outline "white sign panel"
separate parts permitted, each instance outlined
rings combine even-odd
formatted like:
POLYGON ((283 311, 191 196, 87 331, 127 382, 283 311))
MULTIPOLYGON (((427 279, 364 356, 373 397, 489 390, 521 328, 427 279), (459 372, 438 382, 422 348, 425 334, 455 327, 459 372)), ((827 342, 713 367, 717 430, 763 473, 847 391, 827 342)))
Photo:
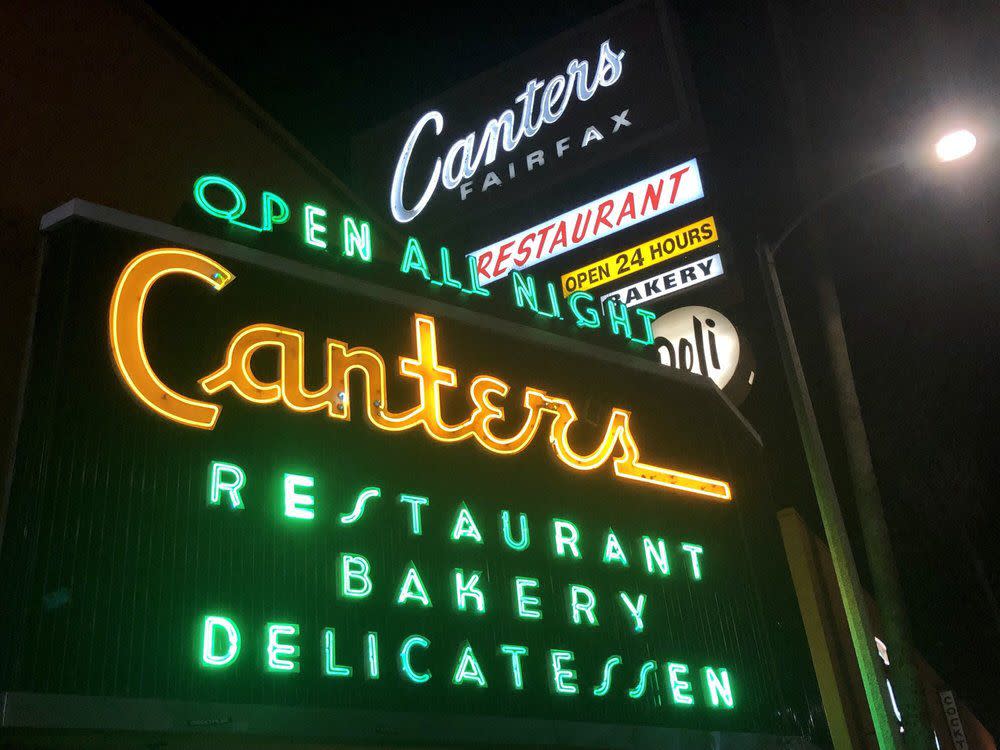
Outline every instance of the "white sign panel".
POLYGON ((655 348, 663 365, 710 377, 722 389, 730 382, 736 372, 740 357, 740 339, 736 328, 726 316, 716 310, 700 306, 686 306, 663 314, 651 324, 655 348))
POLYGON ((702 259, 676 267, 658 275, 616 290, 600 297, 602 305, 609 297, 623 302, 628 308, 678 292, 722 275, 724 271, 720 254, 714 254, 702 259))
POLYGON ((480 284, 485 286, 508 275, 513 270, 522 270, 696 200, 704 196, 697 160, 693 159, 566 212, 561 215, 470 253, 475 259, 480 284))
POLYGON ((958 704, 953 691, 949 690, 939 692, 940 698, 955 750, 968 750, 968 740, 960 716, 958 704))

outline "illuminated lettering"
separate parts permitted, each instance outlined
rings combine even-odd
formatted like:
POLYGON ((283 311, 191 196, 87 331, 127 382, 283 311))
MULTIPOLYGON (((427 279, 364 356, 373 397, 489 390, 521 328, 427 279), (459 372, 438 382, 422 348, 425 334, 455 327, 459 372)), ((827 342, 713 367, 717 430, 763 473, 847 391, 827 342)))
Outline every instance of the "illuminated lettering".
MULTIPOLYGON (((441 416, 440 387, 457 387, 456 370, 438 363, 436 327, 433 317, 419 314, 413 315, 417 356, 399 358, 400 375, 419 380, 420 403, 402 412, 392 412, 387 405, 386 364, 376 351, 327 339, 327 380, 318 391, 305 389, 304 335, 301 331, 265 324, 250 325, 235 334, 229 344, 223 366, 199 381, 204 391, 211 395, 230 387, 245 400, 258 404, 282 403, 295 412, 325 411, 332 420, 351 419, 349 376, 355 369, 364 375, 365 397, 363 403, 369 422, 379 429, 394 432, 422 427, 431 438, 445 443, 474 439, 487 450, 504 456, 520 453, 533 441, 546 415, 552 416, 548 441, 558 459, 576 471, 593 471, 611 462, 616 477, 677 490, 713 500, 729 501, 732 495, 728 483, 641 462, 639 450, 630 428, 630 412, 613 408, 602 439, 590 453, 577 453, 569 438, 570 429, 579 421, 571 402, 528 386, 524 391, 525 420, 513 434, 504 437, 494 432, 494 423, 505 424, 505 410, 493 400, 506 397, 510 386, 495 377, 480 374, 471 380, 468 391, 474 408, 467 419, 455 425, 446 424, 441 416), (255 376, 250 360, 269 353, 278 358, 278 379, 268 383, 255 376)), ((116 366, 125 383, 141 402, 166 418, 193 427, 212 430, 221 410, 218 405, 187 398, 167 388, 151 369, 143 347, 142 312, 149 289, 162 276, 177 273, 191 275, 219 289, 232 280, 232 274, 203 255, 170 248, 144 252, 127 266, 116 284, 109 315, 109 333, 116 366)))
POLYGON ((233 510, 244 510, 244 505, 240 493, 246 482, 246 475, 242 468, 234 464, 220 461, 213 461, 210 466, 210 484, 208 500, 208 506, 221 506, 221 496, 225 494, 233 510))
POLYGON ((203 617, 201 661, 202 665, 209 668, 220 668, 227 667, 234 663, 239 656, 241 645, 241 639, 239 630, 231 618, 222 616, 210 615, 203 617), (216 649, 220 631, 224 639, 225 648, 221 652, 216 649))
POLYGON ((627 592, 620 592, 619 597, 627 611, 633 619, 635 632, 642 632, 644 628, 643 614, 647 599, 646 594, 640 594, 634 603, 627 592))
POLYGON ((715 708, 733 709, 735 705, 728 669, 722 668, 717 670, 711 667, 704 667, 701 671, 707 697, 711 706, 715 708))
POLYGON ((514 578, 515 600, 518 617, 523 619, 536 620, 542 620, 542 613, 540 609, 541 602, 540 598, 526 593, 525 590, 530 588, 535 589, 539 587, 539 583, 538 579, 518 576, 514 578))
POLYGON ((369 223, 364 221, 358 222, 353 218, 345 215, 343 219, 342 237, 343 241, 343 254, 347 257, 352 257, 356 254, 363 262, 372 262, 372 252, 371 229, 369 223))
POLYGON ((361 519, 367 507, 367 501, 381 497, 381 490, 377 487, 364 487, 357 497, 353 511, 349 514, 341 514, 339 518, 340 523, 346 525, 352 525, 361 519))
POLYGON ((456 518, 451 534, 451 540, 456 541, 466 538, 470 539, 477 543, 482 543, 482 536, 466 504, 462 503, 456 518))
POLYGON ((694 704, 694 699, 691 693, 692 686, 690 682, 683 679, 684 675, 688 674, 689 670, 687 664, 671 662, 667 664, 667 673, 671 699, 675 705, 684 706, 689 706, 694 704))
POLYGON ((612 672, 615 667, 622 664, 622 658, 617 655, 613 655, 606 660, 602 673, 602 680, 599 686, 594 688, 593 693, 596 697, 603 697, 607 695, 610 689, 612 678, 612 672))
POLYGON ((576 671, 563 666, 576 658, 573 651, 550 649, 551 684, 553 691, 557 694, 578 694, 579 688, 575 681, 577 676, 576 671))
POLYGON ((511 675, 512 685, 515 690, 523 690, 523 678, 521 662, 521 656, 528 655, 528 649, 523 646, 506 644, 502 644, 499 648, 499 652, 510 657, 511 675))
POLYGON ((370 595, 373 589, 373 585, 370 575, 371 569, 369 561, 363 555, 349 554, 341 554, 339 595, 344 598, 353 599, 365 598, 370 595))
POLYGON ((299 492, 300 487, 308 489, 314 487, 314 479, 308 476, 289 474, 285 474, 283 483, 284 489, 284 504, 286 517, 307 520, 314 520, 315 512, 313 507, 315 501, 312 495, 299 492))
POLYGON ((527 518, 524 513, 519 513, 518 516, 520 531, 520 538, 515 541, 511 532, 510 517, 509 511, 505 509, 501 511, 500 518, 501 534, 505 544, 510 548, 520 552, 527 549, 530 543, 530 539, 527 518))
POLYGON ((367 679, 379 679, 380 675, 379 650, 378 647, 378 636, 377 632, 371 631, 366 634, 365 646, 366 676, 367 679))
POLYGON ((656 663, 653 659, 642 663, 639 671, 636 685, 628 691, 628 697, 634 699, 640 699, 645 693, 647 689, 649 677, 656 669, 656 663))
POLYGON ((455 588, 456 606, 458 610, 463 612, 467 610, 466 600, 471 598, 474 603, 474 608, 476 612, 481 614, 485 612, 485 598, 483 593, 478 587, 482 571, 472 571, 467 579, 462 569, 454 569, 453 574, 455 588))
POLYGON ((461 649, 452 679, 452 684, 459 685, 467 682, 471 682, 480 687, 487 687, 487 681, 468 641, 465 641, 461 649))
POLYGON ((651 537, 643 536, 642 543, 645 556, 646 568, 648 573, 652 574, 657 570, 661 576, 667 576, 670 572, 669 562, 667 553, 666 544, 663 539, 657 539, 655 546, 651 537))
POLYGON ((694 580, 701 580, 702 576, 701 568, 699 560, 699 556, 704 552, 703 548, 699 545, 688 543, 681 544, 683 550, 689 553, 690 557, 692 576, 694 580))
POLYGON ((629 564, 625 552, 613 530, 609 529, 606 539, 605 547, 602 560, 605 564, 617 564, 627 568, 629 564))
POLYGON ((327 217, 326 210, 314 205, 306 205, 304 211, 304 232, 306 244, 319 249, 323 250, 327 249, 327 242, 320 235, 327 233, 327 227, 318 220, 327 217))
POLYGON ((568 547, 573 557, 579 559, 581 555, 578 547, 579 531, 574 523, 559 519, 554 519, 552 523, 553 533, 553 545, 555 554, 560 557, 565 556, 565 551, 568 547))
POLYGON ((591 626, 599 625, 594 610, 596 606, 596 596, 590 588, 576 583, 569 586, 569 607, 573 624, 580 625, 584 617, 591 626))
POLYGON ((350 677, 353 671, 351 667, 336 664, 336 633, 334 628, 325 628, 323 631, 323 666, 325 675, 331 677, 350 677))
POLYGON ((430 640, 421 635, 411 635, 404 639, 401 645, 399 655, 399 667, 402 675, 412 682, 420 684, 424 683, 430 680, 431 676, 431 670, 418 671, 412 666, 411 657, 411 652, 413 648, 418 647, 426 650, 430 644, 430 640))
POLYGON ((266 627, 267 659, 267 669, 273 672, 296 673, 301 669, 297 660, 300 652, 299 646, 281 642, 281 638, 299 636, 299 625, 291 623, 268 623, 266 627))
POLYGON ((429 504, 429 499, 425 497, 408 494, 400 494, 399 501, 402 503, 410 504, 411 508, 411 531, 413 535, 418 536, 422 535, 421 508, 429 504))
POLYGON ((411 561, 405 574, 397 596, 396 603, 402 605, 410 601, 416 601, 421 607, 431 607, 432 605, 430 598, 414 564, 411 561))

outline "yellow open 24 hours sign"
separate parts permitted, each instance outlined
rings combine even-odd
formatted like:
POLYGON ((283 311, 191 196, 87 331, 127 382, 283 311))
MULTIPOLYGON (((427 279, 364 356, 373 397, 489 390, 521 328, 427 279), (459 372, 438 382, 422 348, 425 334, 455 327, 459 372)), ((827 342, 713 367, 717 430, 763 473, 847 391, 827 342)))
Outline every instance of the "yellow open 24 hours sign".
POLYGON ((706 246, 719 239, 713 215, 703 219, 650 240, 642 244, 622 251, 564 274, 561 278, 563 295, 567 296, 576 291, 584 291, 607 283, 706 246))

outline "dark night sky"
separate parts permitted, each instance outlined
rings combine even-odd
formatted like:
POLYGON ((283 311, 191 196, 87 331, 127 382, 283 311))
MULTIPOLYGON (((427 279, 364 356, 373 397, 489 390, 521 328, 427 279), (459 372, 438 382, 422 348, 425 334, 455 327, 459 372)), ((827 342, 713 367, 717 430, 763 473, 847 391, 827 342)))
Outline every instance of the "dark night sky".
MULTIPOLYGON (((994 150, 958 170, 891 175, 855 193, 823 216, 817 227, 835 268, 852 357, 886 509, 919 647, 996 734, 1000 729, 1000 701, 993 686, 1000 664, 1000 612, 987 596, 1000 591, 1000 525, 997 514, 1000 342, 1000 229, 1000 180, 994 150)), ((202 8, 155 0, 153 7, 346 181, 350 136, 522 51, 610 6, 610 2, 538 0, 490 14, 478 3, 420 5, 419 12, 391 13, 381 4, 317 7, 292 3, 271 4, 215 3, 211 15, 202 8)), ((1000 34, 995 6, 985 2, 949 8, 918 4, 846 4, 838 10, 817 2, 784 9, 800 45, 790 50, 803 78, 806 131, 818 165, 815 183, 828 183, 887 143, 916 138, 944 112, 966 111, 995 128, 1000 82, 995 43, 1000 34)), ((714 153, 733 166, 732 194, 748 208, 736 222, 746 235, 775 232, 797 210, 790 136, 767 5, 682 2, 679 8, 714 153)), ((784 277, 842 495, 849 498, 838 434, 801 255, 782 259, 784 277)), ((787 403, 749 416, 777 452, 796 436, 787 403)), ((765 320, 757 334, 769 335, 765 320)))

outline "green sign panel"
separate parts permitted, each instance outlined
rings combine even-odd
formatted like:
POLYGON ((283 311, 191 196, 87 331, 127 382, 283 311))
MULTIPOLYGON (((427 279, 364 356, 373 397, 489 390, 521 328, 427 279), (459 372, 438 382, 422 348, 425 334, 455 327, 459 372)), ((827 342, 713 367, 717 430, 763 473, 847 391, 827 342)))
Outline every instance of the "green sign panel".
POLYGON ((267 706, 252 730, 367 739, 422 739, 424 730, 386 730, 406 717, 423 716, 439 739, 535 743, 543 726, 578 744, 607 744, 606 730, 781 733, 781 659, 768 610, 776 585, 770 571, 779 552, 755 440, 707 380, 682 379, 653 364, 588 356, 587 348, 546 333, 487 318, 215 240, 186 244, 74 219, 50 233, 2 553, 5 601, 0 687, 7 692, 236 707, 267 706), (353 720, 309 728, 325 710, 353 720))

